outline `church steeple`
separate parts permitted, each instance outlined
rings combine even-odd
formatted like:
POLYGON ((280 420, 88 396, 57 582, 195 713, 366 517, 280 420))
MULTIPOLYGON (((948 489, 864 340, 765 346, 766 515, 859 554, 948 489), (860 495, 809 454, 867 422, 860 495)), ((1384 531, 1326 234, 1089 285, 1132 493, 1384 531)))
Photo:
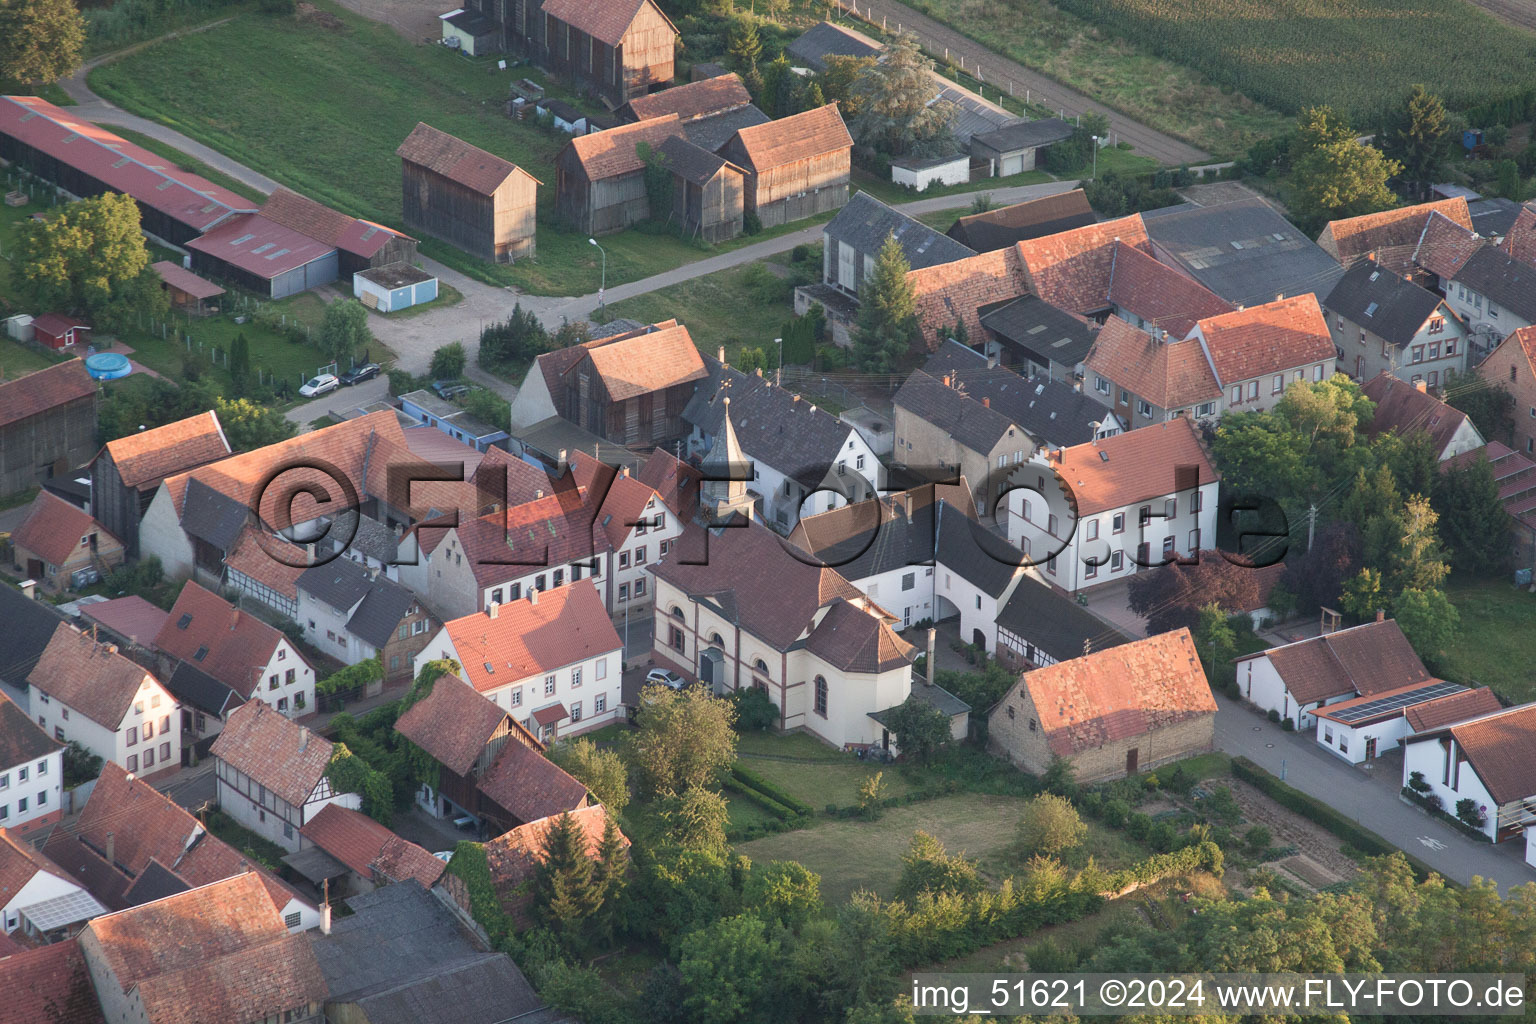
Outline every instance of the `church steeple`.
POLYGON ((750 464, 740 445, 731 417, 729 395, 722 398, 722 425, 713 445, 702 461, 706 479, 701 485, 702 494, 701 509, 707 519, 718 522, 729 518, 734 513, 739 512, 751 518, 754 514, 754 499, 747 491, 745 476, 750 464))

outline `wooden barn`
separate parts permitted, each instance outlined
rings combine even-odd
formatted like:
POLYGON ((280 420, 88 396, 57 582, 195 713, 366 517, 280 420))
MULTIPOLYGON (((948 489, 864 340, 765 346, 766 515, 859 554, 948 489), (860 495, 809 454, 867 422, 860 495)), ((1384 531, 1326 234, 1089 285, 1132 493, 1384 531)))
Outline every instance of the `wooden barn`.
POLYGON ((167 294, 173 308, 191 315, 203 315, 208 310, 204 303, 225 293, 225 289, 196 275, 172 261, 166 260, 153 263, 151 267, 161 278, 162 288, 167 294))
POLYGON ((302 195, 280 187, 270 195, 260 212, 261 216, 284 227, 315 239, 338 250, 338 273, 344 280, 359 271, 401 263, 413 263, 417 255, 417 240, 380 224, 349 216, 302 195))
POLYGON ((616 108, 672 81, 678 31, 654 0, 542 0, 476 0, 481 9, 490 16, 501 18, 508 51, 525 53, 551 73, 616 108))
POLYGON ((72 359, 0 384, 0 495, 8 495, 69 472, 88 462, 95 449, 97 388, 81 359, 72 359))
POLYGON ((681 138, 684 134, 675 114, 572 139, 556 158, 556 204, 559 215, 577 230, 593 236, 615 233, 652 216, 645 181, 645 164, 637 148, 643 143, 658 150, 668 138, 681 138))
POLYGON ((838 209, 848 202, 853 142, 835 103, 738 131, 719 152, 722 156, 746 170, 745 211, 757 215, 763 227, 775 226, 838 209))
POLYGON ((91 466, 91 511, 104 528, 121 539, 130 558, 139 557, 139 525, 163 479, 230 456, 231 450, 214 409, 191 417, 109 441, 97 454, 91 466))
POLYGON ((514 164, 420 122, 396 151, 402 160, 402 207, 405 224, 487 260, 506 262, 535 255, 537 179, 514 164))
POLYGON ((685 236, 696 236, 712 243, 735 238, 743 230, 745 181, 746 171, 728 161, 682 138, 665 139, 660 148, 675 182, 672 217, 680 223, 685 236))
POLYGON ((695 383, 709 374, 687 328, 674 320, 653 325, 589 346, 584 355, 561 376, 560 394, 552 397, 566 419, 610 442, 627 445, 647 444, 662 445, 683 438, 690 428, 681 415, 694 391, 695 383))

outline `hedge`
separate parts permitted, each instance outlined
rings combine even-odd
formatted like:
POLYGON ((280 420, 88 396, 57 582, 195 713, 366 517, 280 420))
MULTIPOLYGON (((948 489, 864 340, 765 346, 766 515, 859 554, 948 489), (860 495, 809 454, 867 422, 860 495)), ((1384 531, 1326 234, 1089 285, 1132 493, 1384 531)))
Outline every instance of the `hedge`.
POLYGON ((731 768, 731 776, 742 788, 753 790, 775 801, 796 814, 807 815, 814 815, 814 808, 802 801, 779 786, 742 766, 738 763, 731 768))
POLYGON ((1455 815, 1446 811, 1438 798, 1430 794, 1418 792, 1405 785, 1400 794, 1421 808, 1432 817, 1439 819, 1451 825, 1473 840, 1491 844, 1491 839, 1486 832, 1474 827, 1455 815))
POLYGON ((732 792, 758 805, 777 818, 786 819, 800 816, 792 810, 773 798, 755 790, 746 787, 728 784, 727 788, 732 792))

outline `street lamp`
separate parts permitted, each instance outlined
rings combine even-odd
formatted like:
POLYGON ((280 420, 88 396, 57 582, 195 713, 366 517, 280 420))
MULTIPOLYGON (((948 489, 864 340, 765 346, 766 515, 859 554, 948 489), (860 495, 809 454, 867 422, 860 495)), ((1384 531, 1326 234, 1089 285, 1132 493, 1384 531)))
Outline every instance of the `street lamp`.
POLYGON ((602 275, 599 293, 599 307, 605 309, 605 303, 604 296, 606 284, 606 250, 593 238, 589 237, 589 244, 598 248, 602 254, 602 275))
POLYGON ((1100 141, 1100 137, 1096 135, 1092 135, 1093 149, 1093 166, 1090 180, 1096 180, 1096 159, 1100 141))
POLYGON ((782 345, 784 340, 780 337, 773 340, 778 348, 778 369, 775 382, 777 386, 782 386, 783 352, 782 345))

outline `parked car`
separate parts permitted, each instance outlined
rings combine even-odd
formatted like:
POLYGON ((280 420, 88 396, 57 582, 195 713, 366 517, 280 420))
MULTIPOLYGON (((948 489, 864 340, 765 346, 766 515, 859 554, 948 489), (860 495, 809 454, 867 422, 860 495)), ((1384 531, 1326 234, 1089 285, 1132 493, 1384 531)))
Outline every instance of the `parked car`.
POLYGON ((447 400, 469 392, 472 388, 467 384, 460 381, 444 380, 432 381, 432 390, 441 398, 447 400))
POLYGON ((681 690, 686 684, 684 679, 677 673, 671 670, 659 668, 653 668, 646 674, 646 684, 659 684, 675 690, 681 690))
POLYGON ((367 363, 354 367, 345 373, 341 374, 339 378, 340 384, 344 386, 350 386, 377 377, 381 371, 381 367, 375 363, 367 363))
POLYGON ((299 394, 304 397, 311 398, 336 390, 341 384, 337 377, 331 374, 321 374, 312 378, 299 389, 299 394))

